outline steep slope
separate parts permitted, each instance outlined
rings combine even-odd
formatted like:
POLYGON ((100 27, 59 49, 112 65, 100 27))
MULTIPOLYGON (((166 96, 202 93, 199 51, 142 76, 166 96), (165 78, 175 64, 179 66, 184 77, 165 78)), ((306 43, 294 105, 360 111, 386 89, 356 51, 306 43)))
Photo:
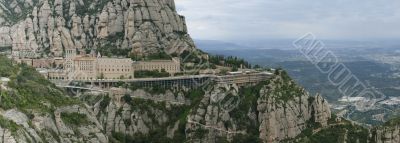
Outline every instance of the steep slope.
POLYGON ((195 50, 195 46, 187 31, 184 17, 177 14, 175 7, 174 0, 0 0, 0 44, 4 46, 12 46, 14 51, 21 50, 25 50, 34 51, 39 56, 49 56, 62 57, 64 49, 76 49, 82 52, 89 52, 93 49, 98 49, 102 54, 127 56, 131 52, 137 56, 149 55, 162 52, 166 52, 169 54, 195 50))
POLYGON ((320 126, 316 125, 312 125, 310 126, 298 136, 294 139, 285 140, 284 142, 299 143, 322 143, 320 142, 327 143, 374 143, 374 142, 370 137, 369 135, 370 133, 368 129, 358 125, 346 120, 337 118, 333 118, 329 121, 327 126, 323 128, 320 126))
POLYGON ((329 143, 358 143, 356 142, 363 143, 400 143, 400 118, 396 118, 389 121, 382 125, 374 127, 368 128, 363 127, 343 119, 337 120, 333 120, 334 118, 328 121, 328 126, 324 128, 321 128, 317 126, 311 126, 305 130, 298 136, 296 138, 283 141, 283 142, 298 143, 322 143, 320 142, 329 143))
POLYGON ((141 141, 150 142, 255 142, 279 142, 286 139, 294 138, 298 135, 310 125, 318 125, 324 128, 331 116, 330 110, 327 102, 319 96, 312 97, 283 73, 278 75, 274 78, 258 85, 245 88, 219 86, 211 84, 201 89, 193 90, 163 90, 156 92, 150 89, 137 89, 122 97, 99 95, 87 95, 82 98, 90 102, 89 104, 101 123, 105 126, 106 133, 114 140, 125 142, 141 141))
POLYGON ((372 140, 377 143, 396 143, 400 142, 400 118, 395 118, 397 119, 393 119, 385 123, 384 125, 377 127, 373 130, 372 131, 372 140))
POLYGON ((107 143, 109 138, 103 133, 103 128, 96 119, 83 105, 79 100, 65 96, 64 92, 53 85, 34 70, 24 65, 16 65, 4 57, 0 55, 0 77, 4 77, 12 79, 6 84, 1 82, 0 93, 0 143, 31 142, 100 142, 107 143))
POLYGON ((209 142, 231 141, 238 142, 246 142, 259 140, 263 142, 278 142, 287 139, 294 138, 298 135, 310 124, 318 124, 322 126, 326 126, 328 120, 331 116, 330 110, 327 102, 319 96, 313 97, 309 96, 307 92, 302 88, 298 86, 287 76, 285 72, 278 72, 277 76, 266 82, 254 87, 250 87, 229 92, 234 96, 238 96, 239 103, 237 107, 230 111, 223 110, 210 99, 213 95, 222 92, 218 89, 213 92, 202 100, 195 113, 189 116, 189 120, 206 125, 206 128, 200 125, 192 124, 187 125, 190 131, 196 131, 188 135, 192 140, 200 139, 209 142), (195 134, 202 130, 206 130, 204 136, 196 136, 195 134), (225 130, 231 132, 226 132, 215 130, 215 128, 225 130))

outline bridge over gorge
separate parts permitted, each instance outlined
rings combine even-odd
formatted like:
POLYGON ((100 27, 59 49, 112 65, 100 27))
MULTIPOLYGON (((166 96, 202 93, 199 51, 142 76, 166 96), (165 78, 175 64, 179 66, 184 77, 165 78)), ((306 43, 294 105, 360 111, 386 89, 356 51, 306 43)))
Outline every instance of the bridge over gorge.
POLYGON ((68 81, 52 80, 56 85, 63 88, 76 89, 95 91, 99 91, 98 88, 79 88, 79 86, 73 86, 69 83, 79 83, 84 84, 81 86, 89 85, 92 87, 98 87, 101 89, 108 89, 117 85, 121 83, 134 84, 139 87, 147 88, 152 87, 170 88, 177 87, 177 88, 184 87, 193 89, 194 88, 200 87, 206 84, 211 83, 232 85, 235 84, 239 86, 255 85, 262 81, 264 81, 272 77, 274 74, 267 72, 256 72, 258 73, 235 74, 221 76, 213 75, 203 75, 181 76, 174 77, 156 78, 151 78, 129 79, 108 79, 86 80, 73 80, 69 82, 68 81))

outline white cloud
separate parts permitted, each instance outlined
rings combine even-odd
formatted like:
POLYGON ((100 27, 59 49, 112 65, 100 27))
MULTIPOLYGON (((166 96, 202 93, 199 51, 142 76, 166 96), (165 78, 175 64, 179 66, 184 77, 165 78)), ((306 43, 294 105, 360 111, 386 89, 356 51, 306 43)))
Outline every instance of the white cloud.
POLYGON ((308 32, 312 32, 323 38, 348 39, 379 38, 400 38, 400 8, 400 0, 322 0, 318 1, 314 0, 176 0, 179 13, 186 16, 188 27, 191 34, 194 38, 201 39, 217 39, 221 40, 228 39, 237 39, 256 38, 263 39, 286 38, 296 38, 301 35, 308 32))

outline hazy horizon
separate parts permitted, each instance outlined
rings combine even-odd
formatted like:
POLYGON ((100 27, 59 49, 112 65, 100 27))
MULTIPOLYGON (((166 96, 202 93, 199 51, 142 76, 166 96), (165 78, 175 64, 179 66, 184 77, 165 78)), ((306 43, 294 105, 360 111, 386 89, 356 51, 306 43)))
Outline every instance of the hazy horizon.
POLYGON ((395 40, 400 39, 400 19, 400 9, 398 9, 399 1, 395 0, 373 1, 354 0, 352 1, 336 0, 328 1, 317 1, 305 0, 301 1, 291 0, 284 0, 280 1, 270 0, 251 0, 247 1, 235 0, 205 0, 201 1, 193 0, 176 0, 177 8, 178 12, 186 17, 189 33, 196 39, 226 40, 253 39, 295 39, 309 32, 314 33, 319 39, 352 40, 360 40, 364 41, 373 40, 381 40, 390 39, 395 40))
MULTIPOLYGON (((261 40, 257 39, 249 40, 223 40, 201 39, 193 39, 198 47, 199 48, 204 50, 225 49, 291 49, 295 47, 291 43, 297 39, 267 39, 261 40)), ((322 41, 326 46, 326 48, 400 48, 400 40, 364 40, 366 41, 360 40, 343 40, 321 39, 317 39, 322 41)))

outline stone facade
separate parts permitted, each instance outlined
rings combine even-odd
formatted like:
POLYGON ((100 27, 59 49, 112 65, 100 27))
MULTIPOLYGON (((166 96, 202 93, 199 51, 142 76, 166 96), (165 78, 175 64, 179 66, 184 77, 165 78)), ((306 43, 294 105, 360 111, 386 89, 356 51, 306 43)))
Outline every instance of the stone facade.
POLYGON ((160 60, 144 61, 134 62, 128 58, 104 58, 95 54, 91 55, 78 55, 75 50, 66 50, 65 54, 65 58, 54 58, 32 59, 14 59, 19 63, 23 63, 38 69, 40 73, 49 79, 54 80, 86 80, 109 79, 134 79, 134 71, 152 71, 156 70, 160 71, 164 70, 172 75, 181 72, 180 62, 180 58, 174 58, 171 60, 160 60))
POLYGON ((51 67, 54 62, 48 59, 33 59, 32 62, 32 67, 38 68, 42 68, 51 67))
POLYGON ((110 79, 130 79, 134 78, 134 71, 132 65, 132 60, 128 58, 102 58, 98 57, 98 58, 91 56, 77 56, 75 57, 71 57, 64 59, 64 65, 63 63, 64 68, 59 70, 48 68, 50 69, 39 69, 39 72, 47 78, 51 80, 87 80, 110 79))
POLYGON ((49 79, 54 80, 66 80, 73 79, 63 70, 41 70, 43 71, 39 71, 43 76, 49 79))
POLYGON ((26 58, 22 59, 17 59, 19 58, 15 59, 14 59, 17 63, 21 63, 25 64, 34 68, 50 68, 63 67, 65 62, 63 58, 51 58, 33 59, 26 58))
POLYGON ((134 76, 134 71, 132 65, 132 60, 128 58, 119 59, 115 58, 98 58, 97 61, 97 70, 98 76, 102 79, 132 79, 134 76))
POLYGON ((73 68, 72 70, 74 74, 71 78, 78 80, 87 80, 108 79, 130 79, 134 78, 134 71, 132 68, 132 60, 128 58, 98 58, 92 57, 88 56, 90 57, 77 57, 73 59, 73 68))
POLYGON ((72 77, 75 79, 80 80, 95 80, 98 74, 97 73, 97 59, 93 57, 78 57, 74 59, 73 60, 73 64, 74 66, 73 73, 76 74, 72 77))
POLYGON ((161 71, 164 69, 164 70, 172 75, 177 73, 181 72, 180 58, 172 58, 172 60, 158 60, 146 61, 134 62, 133 66, 136 71, 152 71, 156 70, 161 71))

